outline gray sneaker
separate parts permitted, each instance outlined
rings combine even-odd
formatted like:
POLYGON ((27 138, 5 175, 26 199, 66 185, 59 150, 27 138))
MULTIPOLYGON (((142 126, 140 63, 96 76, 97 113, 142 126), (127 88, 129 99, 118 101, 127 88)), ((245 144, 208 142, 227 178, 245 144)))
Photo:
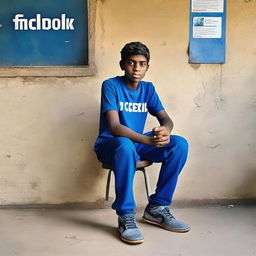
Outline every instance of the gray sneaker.
POLYGON ((121 240, 130 244, 139 244, 144 242, 144 238, 137 226, 136 223, 134 214, 127 214, 123 216, 118 216, 118 232, 119 230, 121 240))
POLYGON ((159 226, 173 232, 187 232, 191 229, 190 228, 187 224, 174 218, 174 217, 170 212, 168 207, 166 206, 153 206, 147 205, 147 206, 144 212, 143 219, 145 222, 159 226))

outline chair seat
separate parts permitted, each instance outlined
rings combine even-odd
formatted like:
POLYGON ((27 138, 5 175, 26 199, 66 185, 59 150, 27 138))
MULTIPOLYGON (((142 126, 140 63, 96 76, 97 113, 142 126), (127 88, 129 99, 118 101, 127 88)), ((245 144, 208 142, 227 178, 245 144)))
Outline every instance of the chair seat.
MULTIPOLYGON (((146 160, 139 160, 137 163, 136 169, 139 169, 147 167, 153 164, 151 163, 153 162, 146 160)), ((111 164, 103 163, 102 164, 102 168, 107 169, 111 169, 113 168, 111 164)))

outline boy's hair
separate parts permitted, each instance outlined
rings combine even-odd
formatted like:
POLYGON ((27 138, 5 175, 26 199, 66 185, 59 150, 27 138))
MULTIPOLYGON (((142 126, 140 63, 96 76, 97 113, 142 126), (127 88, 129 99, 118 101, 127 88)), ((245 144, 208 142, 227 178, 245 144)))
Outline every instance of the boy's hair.
POLYGON ((121 61, 125 61, 129 56, 134 55, 144 55, 147 60, 148 63, 150 59, 150 52, 147 46, 143 44, 140 42, 131 42, 129 43, 128 43, 122 48, 121 53, 121 61))

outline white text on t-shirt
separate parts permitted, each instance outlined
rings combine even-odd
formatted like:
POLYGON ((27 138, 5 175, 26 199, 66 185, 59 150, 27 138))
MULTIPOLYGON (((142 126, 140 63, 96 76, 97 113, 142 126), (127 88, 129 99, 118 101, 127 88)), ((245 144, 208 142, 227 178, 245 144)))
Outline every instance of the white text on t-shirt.
POLYGON ((120 111, 131 112, 146 112, 148 111, 147 107, 147 103, 142 103, 126 102, 120 102, 120 111))

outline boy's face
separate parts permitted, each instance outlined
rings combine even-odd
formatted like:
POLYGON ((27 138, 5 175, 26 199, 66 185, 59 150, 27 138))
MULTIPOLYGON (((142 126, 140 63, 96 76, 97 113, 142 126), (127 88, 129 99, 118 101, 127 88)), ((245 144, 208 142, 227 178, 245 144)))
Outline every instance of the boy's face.
POLYGON ((130 55, 125 61, 121 61, 120 64, 121 69, 125 72, 125 78, 129 85, 138 85, 138 84, 144 77, 149 67, 148 61, 144 55, 130 55))

